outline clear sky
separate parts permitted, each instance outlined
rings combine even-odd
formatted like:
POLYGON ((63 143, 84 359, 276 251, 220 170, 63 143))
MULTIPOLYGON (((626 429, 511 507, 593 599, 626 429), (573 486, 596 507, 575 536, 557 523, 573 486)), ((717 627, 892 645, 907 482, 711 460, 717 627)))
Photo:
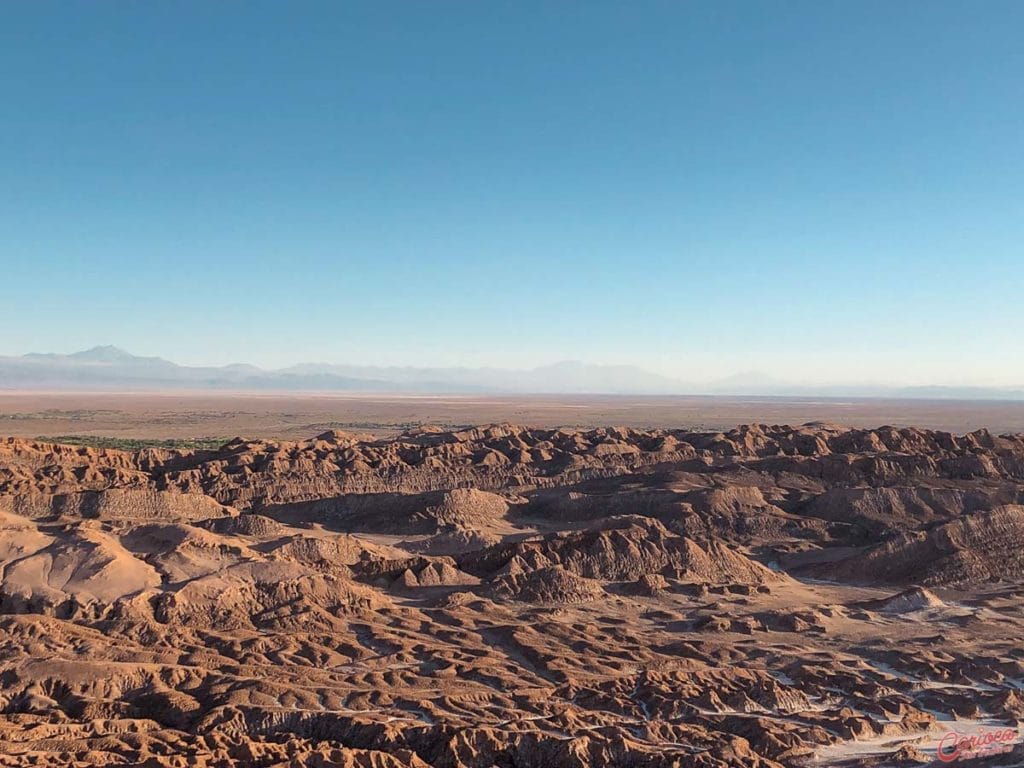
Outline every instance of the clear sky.
POLYGON ((565 359, 636 364, 693 381, 753 370, 800 382, 1024 383, 1024 3, 999 1, 699 2, 52 2, 28 0, 4 4, 0 37, 0 353, 69 352, 106 342, 188 364, 325 362, 527 367, 565 359))

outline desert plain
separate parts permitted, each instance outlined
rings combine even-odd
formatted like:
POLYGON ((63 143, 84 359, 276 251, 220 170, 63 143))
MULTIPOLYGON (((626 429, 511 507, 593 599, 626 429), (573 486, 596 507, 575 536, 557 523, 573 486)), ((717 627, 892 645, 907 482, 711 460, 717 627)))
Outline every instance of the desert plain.
POLYGON ((385 436, 427 424, 451 428, 505 422, 544 427, 593 427, 615 425, 642 428, 726 430, 743 423, 793 424, 823 421, 854 427, 911 426, 963 433, 983 428, 997 433, 1024 432, 1024 401, 720 396, 540 395, 440 395, 262 392, 55 392, 0 390, 0 435, 25 437, 84 436, 154 440, 199 439, 225 441, 235 436, 276 439, 304 439, 332 428, 385 436))

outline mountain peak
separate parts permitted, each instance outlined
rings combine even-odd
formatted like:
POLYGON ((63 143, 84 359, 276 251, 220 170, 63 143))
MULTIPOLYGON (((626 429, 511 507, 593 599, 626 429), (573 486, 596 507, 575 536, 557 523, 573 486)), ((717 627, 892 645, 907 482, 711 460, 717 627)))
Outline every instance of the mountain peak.
POLYGON ((100 362, 117 362, 137 359, 136 356, 120 348, 113 345, 99 345, 89 349, 68 355, 69 357, 81 360, 100 362))

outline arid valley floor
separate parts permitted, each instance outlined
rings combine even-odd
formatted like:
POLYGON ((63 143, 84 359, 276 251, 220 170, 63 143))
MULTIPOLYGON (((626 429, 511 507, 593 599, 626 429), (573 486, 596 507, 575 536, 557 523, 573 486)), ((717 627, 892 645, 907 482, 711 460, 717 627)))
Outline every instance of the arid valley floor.
POLYGON ((640 412, 615 399, 537 399, 504 408, 495 403, 352 400, 343 410, 325 401, 211 398, 7 395, 0 401, 0 585, 0 766, 347 766, 363 768, 504 768, 874 766, 1024 764, 1024 478, 1024 425, 1019 406, 877 403, 724 402, 649 401, 640 412), (124 449, 57 444, 42 435, 145 440, 223 438, 221 446, 124 449))
POLYGON ((333 429, 391 437, 411 428, 430 425, 454 429, 488 423, 528 424, 537 427, 594 427, 615 425, 646 429, 726 430, 743 423, 797 424, 820 420, 852 427, 908 426, 962 433, 984 428, 996 433, 1024 433, 1024 401, 963 401, 908 399, 690 396, 523 395, 394 395, 334 393, 203 393, 191 392, 89 393, 0 391, 0 436, 39 437, 83 436, 159 440, 200 439, 218 444, 234 437, 298 440, 333 429))

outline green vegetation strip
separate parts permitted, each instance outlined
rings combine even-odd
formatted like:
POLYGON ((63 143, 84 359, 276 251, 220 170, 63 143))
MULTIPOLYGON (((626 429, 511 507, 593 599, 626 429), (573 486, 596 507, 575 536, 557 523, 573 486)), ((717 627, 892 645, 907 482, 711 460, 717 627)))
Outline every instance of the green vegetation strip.
POLYGON ((59 436, 41 436, 36 439, 41 441, 98 448, 116 449, 126 451, 136 451, 149 448, 154 448, 170 450, 215 450, 224 445, 229 439, 221 438, 207 437, 188 439, 152 439, 94 436, 61 435, 59 436))

